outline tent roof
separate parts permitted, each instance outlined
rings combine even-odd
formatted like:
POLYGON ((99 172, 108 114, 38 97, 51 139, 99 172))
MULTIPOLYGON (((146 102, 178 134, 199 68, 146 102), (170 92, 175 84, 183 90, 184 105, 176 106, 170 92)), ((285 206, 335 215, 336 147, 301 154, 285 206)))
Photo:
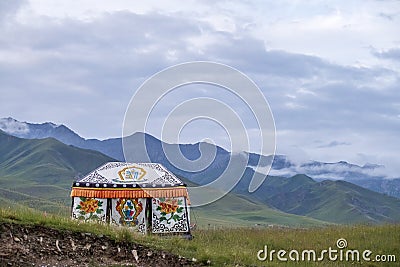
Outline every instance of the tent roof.
POLYGON ((108 198, 125 197, 137 198, 140 197, 174 197, 183 196, 188 197, 187 190, 185 184, 173 174, 160 164, 156 163, 138 163, 116 162, 108 162, 77 181, 73 183, 71 194, 72 197, 76 196, 108 198))
POLYGON ((100 186, 104 187, 108 186, 116 188, 135 187, 147 188, 156 187, 164 187, 183 186, 182 181, 160 164, 156 163, 139 163, 117 162, 108 162, 88 174, 74 183, 74 186, 85 187, 100 187, 100 186))

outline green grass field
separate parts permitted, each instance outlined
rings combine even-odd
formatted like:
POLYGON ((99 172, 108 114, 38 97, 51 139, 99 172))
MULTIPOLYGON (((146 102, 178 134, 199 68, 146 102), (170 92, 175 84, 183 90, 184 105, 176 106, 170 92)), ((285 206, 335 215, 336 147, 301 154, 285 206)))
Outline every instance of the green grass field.
POLYGON ((193 232, 194 237, 191 241, 177 237, 163 238, 152 235, 146 236, 131 232, 125 228, 89 223, 80 223, 65 217, 37 211, 17 205, 16 209, 0 209, 0 221, 4 221, 25 224, 38 224, 62 230, 71 230, 79 232, 89 232, 106 235, 116 240, 140 243, 158 249, 166 250, 185 257, 194 258, 199 262, 205 264, 209 262, 214 266, 331 266, 399 266, 400 258, 400 225, 378 225, 330 226, 304 229, 298 228, 255 228, 249 227, 206 229, 200 229, 193 232), (337 249, 336 243, 339 238, 347 239, 347 247, 342 249, 343 255, 349 250, 357 250, 361 253, 365 250, 370 250, 372 255, 368 255, 371 260, 377 255, 386 255, 388 260, 389 254, 393 262, 353 261, 330 261, 326 253, 323 261, 318 262, 308 261, 291 261, 288 257, 289 250, 297 250, 300 254, 305 250, 315 250, 317 259, 323 249, 337 249), (275 252, 273 260, 261 261, 257 259, 258 250, 263 250, 266 245, 269 250, 283 250, 287 251, 288 262, 280 262, 275 252))

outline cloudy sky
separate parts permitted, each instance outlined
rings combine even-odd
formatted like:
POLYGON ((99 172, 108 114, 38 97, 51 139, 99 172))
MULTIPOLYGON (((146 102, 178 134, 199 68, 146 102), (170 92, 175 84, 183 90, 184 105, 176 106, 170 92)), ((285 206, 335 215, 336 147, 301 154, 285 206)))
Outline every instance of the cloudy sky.
MULTIPOLYGON (((259 87, 268 101, 275 119, 277 135, 277 152, 287 154, 298 160, 312 159, 330 162, 344 160, 361 165, 367 162, 385 164, 389 173, 400 173, 400 24, 400 1, 391 0, 313 1, 136 1, 121 0, 111 1, 87 0, 76 1, 60 0, 0 0, 0 117, 12 117, 18 120, 38 123, 48 121, 66 125, 85 138, 105 138, 121 136, 124 115, 131 98, 139 86, 152 75, 172 65, 195 60, 214 61, 232 66, 250 77, 259 87)), ((211 86, 191 86, 168 97, 156 108, 160 111, 153 116, 155 122, 171 106, 195 97, 211 97, 235 106, 236 100, 230 101, 231 96, 211 86)), ((207 138, 227 148, 226 131, 214 122, 198 120, 189 124, 182 132, 181 142, 194 142, 207 138)), ((249 132, 257 132, 252 122, 245 122, 249 132)), ((245 107, 239 112, 247 120, 245 107)))

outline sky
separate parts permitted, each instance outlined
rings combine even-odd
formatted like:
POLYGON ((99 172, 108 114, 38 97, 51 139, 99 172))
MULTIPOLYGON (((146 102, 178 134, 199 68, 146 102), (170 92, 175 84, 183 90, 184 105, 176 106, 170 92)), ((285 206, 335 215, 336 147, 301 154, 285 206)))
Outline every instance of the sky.
MULTIPOLYGON (((228 65, 242 72, 255 82, 268 102, 275 121, 277 154, 285 154, 298 161, 313 160, 336 162, 342 160, 361 165, 368 162, 385 165, 388 173, 399 176, 400 170, 400 26, 400 1, 388 0, 318 1, 161 1, 37 0, 0 0, 0 117, 12 117, 18 120, 37 123, 50 122, 66 125, 83 137, 104 139, 121 136, 124 116, 131 99, 142 83, 156 73, 176 64, 193 61, 210 61, 228 65)), ((191 85, 164 97, 153 113, 148 131, 159 138, 159 126, 175 106, 193 98, 210 97, 231 106, 241 117, 253 145, 249 150, 256 150, 258 130, 252 119, 251 109, 223 89, 208 85, 191 85)), ((223 126, 213 120, 197 119, 182 125, 180 141, 190 143, 206 140, 229 149, 229 122, 223 126)))

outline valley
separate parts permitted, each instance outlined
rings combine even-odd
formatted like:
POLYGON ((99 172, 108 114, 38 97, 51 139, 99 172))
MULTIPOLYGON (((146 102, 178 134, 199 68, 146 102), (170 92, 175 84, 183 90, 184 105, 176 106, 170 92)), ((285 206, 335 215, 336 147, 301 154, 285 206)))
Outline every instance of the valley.
MULTIPOLYGON (((298 174, 290 177, 270 176, 266 179, 259 189, 252 193, 246 191, 253 175, 257 175, 251 167, 260 155, 249 154, 249 164, 239 182, 230 193, 220 200, 203 207, 195 208, 192 219, 201 227, 218 226, 266 226, 270 225, 292 227, 304 227, 333 224, 373 223, 374 224, 400 222, 400 199, 371 191, 346 181, 334 180, 317 181, 304 174, 298 174)), ((106 162, 117 160, 96 150, 82 148, 66 144, 52 137, 44 137, 42 130, 33 135, 42 139, 27 139, 13 136, 0 131, 0 189, 1 206, 9 206, 15 203, 66 216, 69 214, 70 202, 69 192, 72 182, 106 162)), ((163 144, 158 139, 146 134, 138 133, 130 137, 139 143, 144 141, 148 147, 148 154, 151 161, 161 163, 171 170, 188 185, 194 186, 207 184, 220 174, 230 153, 218 147, 216 157, 210 166, 201 172, 193 173, 182 171, 171 165, 162 151, 163 144)), ((179 145, 184 155, 192 160, 198 157, 199 144, 192 145, 179 145)), ((283 156, 276 156, 275 169, 287 167, 291 165, 283 156)), ((145 159, 139 155, 136 162, 140 162, 145 159)), ((55 127, 52 123, 49 127, 55 127)), ((80 137, 76 134, 71 136, 80 137)))

